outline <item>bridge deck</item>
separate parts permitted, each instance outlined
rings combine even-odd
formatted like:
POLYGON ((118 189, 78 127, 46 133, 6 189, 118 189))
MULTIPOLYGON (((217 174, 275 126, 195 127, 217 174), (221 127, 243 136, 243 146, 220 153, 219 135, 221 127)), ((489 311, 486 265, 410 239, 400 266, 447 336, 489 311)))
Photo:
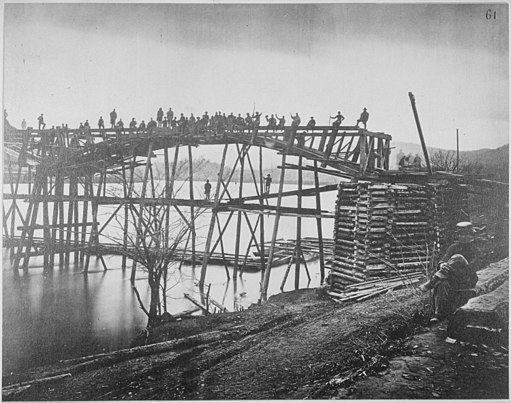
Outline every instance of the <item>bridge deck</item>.
POLYGON ((153 151, 179 146, 222 145, 229 144, 252 145, 320 162, 322 170, 327 167, 333 169, 332 174, 349 178, 380 173, 387 169, 391 137, 383 133, 377 133, 351 126, 342 126, 336 129, 328 126, 322 126, 312 129, 301 127, 295 130, 288 126, 281 130, 269 130, 263 126, 256 130, 246 130, 217 132, 205 131, 198 133, 181 133, 175 129, 156 128, 151 131, 109 130, 93 129, 87 132, 72 130, 35 130, 17 131, 6 137, 6 150, 13 156, 17 156, 21 165, 40 165, 49 171, 88 175, 106 168, 111 172, 121 167, 131 156, 146 156, 150 143, 153 151))

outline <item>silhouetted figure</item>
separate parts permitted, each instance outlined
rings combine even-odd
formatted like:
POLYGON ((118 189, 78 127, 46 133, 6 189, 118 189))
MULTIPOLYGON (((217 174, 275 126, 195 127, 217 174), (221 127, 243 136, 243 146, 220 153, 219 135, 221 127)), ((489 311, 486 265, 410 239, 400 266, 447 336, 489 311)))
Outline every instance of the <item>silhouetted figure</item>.
POLYGON ((338 111, 337 115, 333 117, 329 117, 332 119, 335 119, 333 123, 332 122, 332 126, 334 129, 338 129, 341 125, 343 120, 345 119, 343 115, 342 115, 340 111, 338 111))
POLYGON ((146 125, 144 120, 143 119, 139 125, 138 130, 140 132, 141 132, 145 130, 146 129, 146 125))
POLYGON ((272 180, 272 178, 270 174, 266 174, 268 175, 264 178, 265 192, 265 193, 269 193, 270 192, 270 188, 272 180))
POLYGON ((150 133, 152 133, 155 128, 157 127, 157 125, 156 121, 153 120, 153 118, 150 118, 150 120, 147 124, 147 131, 150 133))
POLYGON ((273 114, 272 114, 270 118, 269 119, 267 114, 265 117, 267 121, 268 123, 268 124, 267 128, 270 130, 275 130, 277 127, 277 122, 273 114))
POLYGON ((167 118, 167 121, 170 122, 174 119, 174 111, 173 113, 172 108, 169 107, 169 109, 166 114, 167 118))
POLYGON ((418 153, 417 155, 416 153, 414 160, 413 161, 413 166, 416 168, 420 169, 422 166, 422 160, 418 153))
POLYGON ((209 179, 207 179, 205 185, 204 183, 204 188, 205 198, 206 200, 210 200, 210 196, 211 188, 212 187, 209 181, 209 179))
POLYGON ((301 119, 298 113, 297 112, 295 116, 294 117, 291 113, 290 115, 292 119, 292 127, 295 131, 297 129, 301 122, 301 119))
POLYGON ((130 132, 131 132, 135 131, 137 127, 137 123, 135 119, 136 118, 132 118, 132 119, 129 124, 129 126, 130 132))
POLYGON ((275 115, 278 120, 279 120, 277 128, 280 130, 284 130, 285 124, 286 122, 284 114, 280 119, 278 116, 279 115, 275 115))
POLYGON ((40 130, 44 130, 46 125, 44 121, 44 118, 42 112, 41 114, 38 118, 38 129, 40 130))
POLYGON ((158 127, 162 127, 162 125, 164 113, 161 106, 157 112, 157 123, 158 127))
POLYGON ((115 128, 115 126, 117 118, 117 114, 114 107, 113 112, 110 112, 110 118, 111 128, 115 128))
POLYGON ((104 130, 104 121, 102 117, 101 115, 98 121, 98 127, 100 130, 104 130))
POLYGON ((26 120, 23 118, 21 125, 22 130, 26 130, 27 126, 26 120))
POLYGON ((361 113, 360 117, 357 121, 356 125, 358 128, 359 123, 363 123, 365 129, 369 117, 369 113, 368 113, 366 108, 364 108, 362 113, 361 113))
POLYGON ((316 121, 313 119, 315 118, 311 116, 311 117, 308 123, 307 124, 306 128, 309 130, 314 129, 316 125, 316 121))

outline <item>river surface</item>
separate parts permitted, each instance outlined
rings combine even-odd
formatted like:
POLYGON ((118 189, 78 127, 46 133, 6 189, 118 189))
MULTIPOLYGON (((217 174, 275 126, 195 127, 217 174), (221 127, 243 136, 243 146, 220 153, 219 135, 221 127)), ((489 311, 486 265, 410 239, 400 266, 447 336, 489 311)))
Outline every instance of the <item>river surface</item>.
MULTIPOLYGON (((121 270, 121 256, 104 256, 108 270, 104 271, 101 262, 92 256, 87 276, 83 272, 83 268, 72 265, 65 267, 56 266, 53 270, 44 272, 42 257, 31 258, 29 270, 16 272, 12 270, 8 251, 4 249, 2 258, 3 308, 2 368, 4 373, 57 362, 61 360, 120 349, 129 347, 135 336, 145 328, 148 319, 140 308, 130 282, 130 272, 121 270)), ((248 307, 259 299, 261 274, 257 272, 245 272, 241 278, 233 279, 230 267, 231 280, 227 280, 224 266, 209 265, 206 278, 206 285, 211 284, 210 296, 231 311, 248 307)), ((177 313, 193 307, 192 303, 183 297, 185 292, 198 297, 197 281, 200 276, 200 267, 183 266, 180 271, 175 266, 169 275, 168 309, 170 313, 177 313)), ((311 279, 309 283, 303 267, 300 278, 300 287, 318 287, 320 280, 319 265, 317 261, 308 263, 311 279)), ((289 239, 296 237, 296 217, 282 217, 279 227, 278 238, 289 239)), ((286 266, 272 268, 268 295, 279 293, 286 266)), ((197 250, 203 250, 210 215, 208 211, 197 221, 197 250)), ((147 304, 150 298, 145 273, 138 270, 136 283, 142 299, 147 304)), ((226 251, 234 251, 236 213, 224 236, 226 251)), ((314 218, 302 219, 302 236, 317 237, 316 222, 314 218)), ((322 209, 333 211, 335 202, 336 191, 322 194, 322 209)), ((323 219, 323 237, 331 238, 333 230, 333 219, 323 219)), ((270 241, 273 227, 273 216, 265 216, 266 241, 270 241)), ((248 229, 244 223, 240 253, 244 255, 249 240, 248 229)), ((294 266, 285 285, 285 291, 294 290, 294 266)), ((109 206, 101 208, 99 222, 104 222, 112 210, 109 206)), ((315 207, 314 197, 306 197, 304 201, 304 207, 315 207)), ((292 190, 297 185, 286 185, 284 190, 292 190)), ((228 214, 221 214, 221 221, 225 222, 228 214)), ((119 231, 112 224, 111 235, 119 231)), ((228 189, 235 195, 237 185, 228 189)), ((197 187, 197 195, 200 195, 200 183, 197 187)))

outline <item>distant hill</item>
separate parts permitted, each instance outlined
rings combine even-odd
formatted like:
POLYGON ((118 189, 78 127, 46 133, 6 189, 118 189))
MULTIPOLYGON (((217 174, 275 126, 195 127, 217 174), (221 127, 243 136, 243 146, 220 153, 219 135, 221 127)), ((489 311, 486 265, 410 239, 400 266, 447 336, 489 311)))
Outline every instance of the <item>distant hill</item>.
MULTIPOLYGON (((460 151, 460 166, 470 167, 469 173, 477 174, 481 174, 491 179, 505 182, 509 182, 509 143, 495 149, 483 149, 467 151, 460 151)), ((401 151, 405 154, 419 154, 422 158, 422 149, 420 144, 404 142, 392 142, 393 149, 391 154, 390 169, 396 169, 398 165, 397 156, 401 151)), ((431 155, 436 152, 440 151, 450 153, 455 157, 456 150, 448 150, 432 147, 428 147, 428 153, 431 155)))

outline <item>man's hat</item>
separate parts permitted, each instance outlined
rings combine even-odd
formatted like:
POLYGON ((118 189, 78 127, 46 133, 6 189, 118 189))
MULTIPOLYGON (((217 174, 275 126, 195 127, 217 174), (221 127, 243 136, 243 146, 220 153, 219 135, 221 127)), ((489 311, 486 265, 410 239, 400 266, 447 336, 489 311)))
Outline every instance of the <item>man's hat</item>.
POLYGON ((460 222, 456 224, 456 229, 458 234, 462 234, 465 235, 470 234, 470 235, 474 233, 473 227, 472 223, 468 221, 463 221, 465 222, 460 222))

